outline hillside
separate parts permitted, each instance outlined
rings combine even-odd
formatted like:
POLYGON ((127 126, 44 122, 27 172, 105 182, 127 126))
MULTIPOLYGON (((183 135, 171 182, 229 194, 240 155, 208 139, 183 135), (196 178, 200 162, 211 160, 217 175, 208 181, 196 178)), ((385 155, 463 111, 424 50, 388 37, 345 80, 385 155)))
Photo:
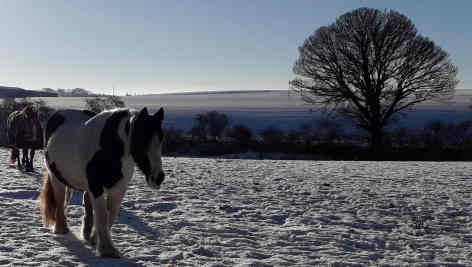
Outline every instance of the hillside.
POLYGON ((33 97, 57 97, 57 93, 52 93, 33 90, 29 90, 21 88, 15 87, 0 86, 0 98, 12 98, 33 97))

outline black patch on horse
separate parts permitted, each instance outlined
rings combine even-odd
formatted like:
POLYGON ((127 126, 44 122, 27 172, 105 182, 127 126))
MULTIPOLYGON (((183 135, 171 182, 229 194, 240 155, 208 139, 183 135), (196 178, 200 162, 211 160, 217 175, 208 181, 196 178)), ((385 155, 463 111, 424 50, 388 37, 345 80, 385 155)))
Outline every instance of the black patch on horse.
POLYGON ((118 134, 118 129, 121 122, 125 117, 129 116, 129 110, 122 110, 114 113, 108 118, 102 131, 100 138, 100 150, 97 151, 87 166, 86 171, 90 191, 96 199, 103 194, 104 188, 110 188, 123 178, 122 169, 122 164, 121 159, 124 154, 124 145, 118 134))
POLYGON ((96 115, 97 113, 94 112, 89 110, 82 110, 83 114, 84 113, 90 118, 96 115))
POLYGON ((130 128, 130 121, 128 120, 125 125, 125 132, 127 136, 129 136, 130 128))
POLYGON ((149 116, 146 109, 145 112, 141 111, 134 123, 132 135, 131 140, 130 152, 139 169, 144 173, 147 179, 151 172, 151 166, 147 154, 149 148, 149 144, 151 141, 154 134, 157 133, 162 143, 163 137, 163 131, 161 127, 161 121, 157 120, 154 116, 149 116))
POLYGON ((60 114, 59 112, 56 112, 48 119, 45 131, 45 138, 44 145, 46 146, 49 139, 53 133, 57 130, 57 128, 65 122, 65 117, 60 114))
POLYGON ((45 151, 45 155, 46 161, 50 170, 54 176, 55 177, 62 183, 67 186, 73 188, 66 180, 62 175, 60 171, 58 170, 56 165, 54 162, 50 162, 49 159, 48 153, 49 152, 45 151))
POLYGON ((159 141, 160 140, 162 141, 164 137, 164 133, 161 127, 161 126, 157 129, 157 133, 159 137, 159 141))

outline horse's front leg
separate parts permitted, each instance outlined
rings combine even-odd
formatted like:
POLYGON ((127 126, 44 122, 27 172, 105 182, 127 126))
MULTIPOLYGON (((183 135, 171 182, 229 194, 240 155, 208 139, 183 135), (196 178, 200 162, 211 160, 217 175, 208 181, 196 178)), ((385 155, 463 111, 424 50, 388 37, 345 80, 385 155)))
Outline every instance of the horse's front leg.
POLYGON ((26 165, 28 158, 28 149, 22 149, 22 164, 25 165, 26 165))
POLYGON ((30 167, 30 161, 28 153, 28 150, 30 149, 26 148, 21 152, 23 152, 22 159, 22 163, 25 171, 29 171, 31 170, 30 167))
POLYGON ((23 160, 24 162, 24 149, 18 149, 18 154, 16 155, 18 168, 21 169, 23 165, 22 162, 23 160), (23 153, 23 157, 19 157, 21 156, 20 153, 21 155, 20 151, 21 152, 23 153))
POLYGON ((109 192, 107 199, 108 213, 108 219, 110 231, 111 231, 112 226, 115 222, 118 217, 120 208, 121 207, 121 203, 124 197, 126 190, 126 188, 119 188, 121 189, 115 191, 109 192))
POLYGON ((17 157, 17 163, 18 169, 21 169, 22 167, 20 156, 20 154, 19 154, 15 157, 17 157))
POLYGON ((94 213, 94 220, 95 232, 97 239, 97 254, 102 257, 111 257, 116 258, 120 257, 119 253, 114 247, 110 236, 107 207, 107 203, 105 199, 104 194, 103 194, 97 198, 92 197, 92 202, 94 213))

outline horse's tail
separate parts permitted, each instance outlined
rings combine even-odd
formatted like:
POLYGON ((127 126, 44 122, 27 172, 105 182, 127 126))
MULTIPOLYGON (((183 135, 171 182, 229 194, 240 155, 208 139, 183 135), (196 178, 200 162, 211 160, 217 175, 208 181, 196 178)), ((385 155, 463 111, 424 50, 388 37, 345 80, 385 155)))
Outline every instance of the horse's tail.
POLYGON ((19 150, 15 148, 12 148, 10 154, 10 158, 9 162, 10 164, 14 164, 16 162, 17 158, 19 155, 19 150))
POLYGON ((54 192, 53 187, 51 181, 51 177, 47 169, 45 172, 43 184, 41 192, 38 198, 40 202, 40 209, 42 217, 43 224, 46 228, 54 224, 56 220, 56 216, 57 204, 54 197, 54 192))

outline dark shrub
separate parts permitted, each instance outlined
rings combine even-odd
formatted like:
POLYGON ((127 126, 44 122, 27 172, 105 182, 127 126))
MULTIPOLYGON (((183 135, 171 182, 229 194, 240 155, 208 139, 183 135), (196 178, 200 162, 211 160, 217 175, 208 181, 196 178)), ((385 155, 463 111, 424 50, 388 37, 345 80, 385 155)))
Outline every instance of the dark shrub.
POLYGON ((89 98, 85 99, 86 105, 86 109, 96 113, 99 113, 104 110, 109 110, 109 109, 125 107, 125 104, 123 100, 118 96, 108 96, 106 97, 97 97, 89 98))
POLYGON ((279 128, 272 126, 260 131, 260 135, 264 144, 273 145, 275 145, 283 143, 285 138, 285 133, 279 128))
POLYGON ((252 133, 251 129, 247 126, 243 124, 237 124, 232 127, 229 131, 228 136, 232 138, 237 142, 247 145, 250 141, 252 137, 252 133))

